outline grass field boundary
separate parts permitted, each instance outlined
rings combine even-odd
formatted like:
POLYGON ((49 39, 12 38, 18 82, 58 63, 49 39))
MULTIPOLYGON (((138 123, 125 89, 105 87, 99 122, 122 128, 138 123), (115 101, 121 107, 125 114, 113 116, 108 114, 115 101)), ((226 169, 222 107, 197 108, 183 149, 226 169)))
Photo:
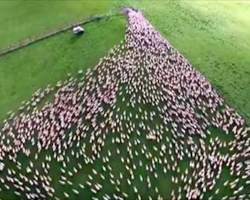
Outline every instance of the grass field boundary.
POLYGON ((118 14, 100 15, 92 15, 89 17, 74 23, 64 26, 49 32, 41 35, 37 37, 33 38, 27 39, 17 44, 13 45, 10 46, 2 50, 0 50, 0 57, 10 53, 18 50, 35 43, 51 37, 61 33, 69 30, 76 26, 83 25, 87 24, 91 22, 98 21, 104 19, 108 19, 111 17, 117 16, 121 16, 123 14, 119 13, 118 14))

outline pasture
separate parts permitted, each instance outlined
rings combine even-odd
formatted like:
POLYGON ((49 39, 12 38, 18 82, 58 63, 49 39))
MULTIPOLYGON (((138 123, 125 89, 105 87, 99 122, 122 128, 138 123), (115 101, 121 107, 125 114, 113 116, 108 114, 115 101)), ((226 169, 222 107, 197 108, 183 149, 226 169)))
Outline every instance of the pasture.
MULTIPOLYGON (((200 2, 196 1, 166 1, 152 2, 142 1, 136 2, 126 1, 122 3, 114 1, 100 1, 97 8, 94 2, 88 1, 80 2, 50 2, 49 6, 46 2, 30 1, 22 2, 22 10, 19 6, 21 2, 15 1, 0 1, 0 14, 1 26, 6 28, 0 30, 0 49, 2 49, 30 37, 33 37, 78 20, 87 17, 92 14, 100 14, 117 12, 117 9, 123 6, 133 6, 142 10, 151 22, 175 47, 180 52, 201 72, 202 72, 225 98, 231 106, 237 109, 238 112, 250 120, 250 105, 248 101, 250 98, 250 91, 249 87, 250 81, 250 57, 248 56, 250 52, 250 36, 249 32, 250 28, 250 20, 248 16, 248 12, 250 5, 248 2, 241 2, 225 1, 216 2, 204 1, 200 2), (28 17, 23 21, 22 17, 28 17), (10 35, 10 29, 14 31, 10 35), (30 14, 29 10, 35 11, 30 14)), ((70 71, 59 70, 59 73, 64 75, 59 78, 41 83, 41 81, 34 81, 33 89, 29 90, 30 85, 29 79, 36 79, 35 75, 19 78, 24 68, 29 68, 38 71, 38 62, 43 66, 50 65, 48 60, 54 61, 50 68, 67 65, 68 61, 58 60, 57 54, 50 54, 49 58, 45 57, 49 47, 52 51, 59 52, 66 56, 62 51, 59 51, 59 47, 50 42, 43 41, 34 47, 29 47, 31 50, 26 50, 21 53, 17 52, 4 58, 0 58, 1 81, 0 88, 0 94, 5 97, 0 100, 0 119, 4 119, 8 110, 15 110, 22 100, 27 100, 34 91, 42 86, 54 83, 61 78, 65 77, 70 71), (42 54, 45 53, 44 57, 35 55, 36 61, 32 59, 33 55, 30 52, 34 48, 38 49, 38 45, 42 54), (26 88, 18 88, 27 81, 26 88), (13 68, 14 63, 18 63, 18 67, 13 68), (16 61, 22 57, 23 62, 16 61), (9 94, 15 94, 12 98, 9 94)), ((105 44, 95 49, 103 53, 96 57, 95 62, 113 45, 122 38, 124 28, 115 29, 115 22, 114 26, 106 27, 104 31, 111 31, 104 35, 101 31, 86 37, 96 37, 98 41, 102 36, 105 44), (117 31, 120 36, 111 35, 117 31), (111 37, 121 37, 114 41, 111 37)), ((67 46, 67 53, 77 55, 83 59, 72 58, 76 64, 71 65, 72 71, 76 71, 81 68, 81 63, 89 62, 84 57, 77 54, 84 49, 75 50, 75 52, 70 51, 71 47, 67 46)), ((59 38, 64 37, 59 36, 52 41, 58 40, 57 45, 72 44, 59 38)), ((50 76, 53 72, 43 69, 41 74, 50 76)), ((118 27, 125 26, 125 23, 117 22, 118 27)), ((71 32, 69 32, 63 36, 66 37, 71 38, 71 32)), ((96 55, 86 53, 91 57, 96 55)), ((99 25, 89 25, 94 26, 98 29, 99 25)), ((82 46, 76 42, 75 45, 82 46)), ((83 42, 88 42, 84 38, 83 42)), ((72 50, 77 47, 72 46, 72 50)), ((36 74, 40 77, 40 72, 36 74)), ((92 49, 91 47, 83 50, 92 49)))
POLYGON ((83 19, 88 17, 94 14, 102 14, 112 12, 113 8, 110 1, 99 1, 97 7, 95 2, 89 1, 73 1, 69 2, 65 1, 46 1, 42 2, 38 1, 0 1, 0 21, 1 27, 0 36, 0 47, 1 49, 7 46, 15 44, 29 38, 33 38, 42 34, 61 27, 83 19))
MULTIPOLYGON (((143 82, 140 70, 135 77, 145 90, 148 98, 146 102, 140 100, 143 95, 139 92, 130 92, 138 89, 135 83, 128 83, 120 87, 115 106, 102 105, 107 115, 98 117, 98 124, 106 124, 109 115, 113 121, 121 120, 118 130, 100 127, 96 132, 94 121, 88 121, 88 111, 82 111, 80 118, 86 132, 83 136, 84 140, 80 140, 74 134, 80 130, 78 126, 66 130, 59 146, 64 143, 69 143, 68 148, 63 149, 64 162, 56 161, 61 159, 60 155, 49 149, 39 152, 37 157, 36 137, 26 143, 24 147, 32 150, 29 156, 19 155, 13 161, 11 156, 4 158, 5 166, 13 171, 4 171, 10 175, 17 171, 31 179, 39 176, 39 181, 53 184, 55 191, 54 195, 60 199, 78 199, 78 194, 87 198, 114 194, 132 199, 139 198, 145 199, 149 195, 155 199, 159 193, 167 200, 172 196, 171 189, 185 197, 186 192, 175 185, 179 180, 179 186, 184 187, 185 181, 181 178, 181 174, 189 180, 195 177, 200 165, 201 150, 204 144, 208 149, 204 154, 214 151, 223 157, 243 152, 229 150, 234 140, 246 142, 245 134, 240 139, 232 134, 233 130, 226 134, 220 128, 215 128, 212 122, 216 115, 207 110, 201 104, 195 114, 211 123, 208 127, 206 139, 199 135, 192 136, 191 140, 178 135, 179 128, 174 127, 175 119, 170 117, 171 123, 166 126, 162 110, 164 106, 160 103, 156 106, 152 100, 156 97, 160 99, 166 90, 160 87, 152 93, 148 92, 155 83, 149 81, 143 82), (106 142, 99 156, 95 157, 92 144, 87 142, 91 137, 92 133, 106 142), (143 133, 151 134, 160 133, 163 138, 162 142, 150 141, 143 133), (196 168, 185 171, 194 160, 200 164, 196 168), (98 187, 99 182, 103 187, 97 195, 93 195, 98 187), (185 148, 188 156, 179 160, 185 148), (191 156, 193 148, 197 148, 197 154, 191 156), (153 167, 155 173, 151 176, 148 171, 153 167), (94 157, 95 162, 90 164, 85 163, 94 157), (135 107, 131 103, 131 99, 137 103, 135 107), (194 146, 189 146, 189 141, 194 142, 194 146), (168 151, 163 148, 162 144, 166 144, 168 151), (128 180, 132 181, 133 190, 130 190, 131 184, 128 180), (84 155, 84 161, 77 156, 84 155), (18 168, 18 163, 22 163, 22 167, 18 168), (120 171, 125 176, 123 181, 120 171), (107 130, 115 135, 107 134, 107 130), (164 161, 166 166, 161 166, 164 161), (40 169, 39 174, 35 169, 40 169), (153 182, 148 184, 148 179, 153 182)), ((249 86, 250 80, 250 54, 250 20, 247 14, 250 8, 250 4, 246 2, 172 1, 127 1, 123 2, 109 1, 102 1, 99 8, 95 8, 95 3, 87 1, 61 2, 57 1, 50 6, 42 2, 28 2, 23 5, 26 9, 18 10, 19 6, 18 2, 0 2, 0 19, 9 19, 0 21, 1 25, 10 29, 13 24, 16 30, 20 30, 20 34, 16 34, 12 37, 8 32, 0 30, 0 49, 29 37, 33 37, 42 33, 96 13, 115 13, 120 7, 132 6, 141 10, 156 29, 199 71, 207 78, 230 106, 234 108, 250 122, 249 86), (29 9, 38 9, 24 22, 20 16, 29 16, 29 9), (44 12, 49 10, 48 14, 43 18, 44 12), (10 8, 12 15, 5 11, 10 8)), ((102 75, 112 69, 113 62, 117 58, 127 61, 125 51, 130 52, 129 47, 119 47, 115 55, 110 49, 124 39, 126 22, 124 16, 119 16, 85 25, 86 34, 81 37, 76 37, 69 31, 53 37, 7 55, 0 57, 0 120, 5 119, 9 110, 16 112, 22 101, 27 101, 37 89, 44 88, 48 85, 55 86, 58 81, 66 80, 70 77, 78 77, 75 82, 70 79, 69 84, 64 92, 62 87, 56 98, 60 99, 65 92, 66 96, 75 98, 79 93, 78 89, 82 87, 94 93, 89 87, 100 84, 102 80, 98 73, 102 75), (99 71, 94 70, 84 78, 79 78, 78 71, 83 70, 84 75, 88 68, 92 69, 109 50, 109 54, 103 61, 99 71), (76 92, 76 96, 71 96, 72 91, 76 92)), ((231 174, 231 168, 225 167, 222 171, 220 178, 213 189, 204 193, 206 198, 210 196, 221 199, 227 195, 234 195, 234 188, 229 187, 227 181, 238 188, 245 187, 235 195, 249 194, 249 184, 246 178, 238 180, 236 174, 231 174)), ((14 199, 12 190, 8 190, 8 186, 0 191, 0 199, 14 199)), ((36 118, 36 106, 33 112, 29 111, 20 112, 32 120, 36 118)), ((216 114, 222 114, 226 109, 224 103, 217 107, 216 114)), ((14 144, 14 138, 9 140, 0 135, 4 145, 14 144)), ((239 157, 239 163, 244 163, 248 157, 239 157)), ((114 83, 119 82, 118 76, 111 76, 114 83)), ((193 179, 190 183, 191 187, 197 186, 193 179)), ((248 173, 246 169, 242 169, 239 173, 244 174, 248 173)), ((20 134, 18 129, 14 128, 16 135, 20 134)), ((189 100, 181 102, 187 106, 189 100)), ((28 188, 33 184, 26 182, 28 188)), ((46 193, 45 187, 40 190, 46 193)), ((137 52, 135 47, 131 52, 137 52)), ((141 65, 142 70, 147 66, 141 65)), ((179 97, 186 99, 185 95, 179 97)), ((212 98, 217 98, 216 93, 212 98)), ((176 106, 175 102, 170 103, 176 106)))

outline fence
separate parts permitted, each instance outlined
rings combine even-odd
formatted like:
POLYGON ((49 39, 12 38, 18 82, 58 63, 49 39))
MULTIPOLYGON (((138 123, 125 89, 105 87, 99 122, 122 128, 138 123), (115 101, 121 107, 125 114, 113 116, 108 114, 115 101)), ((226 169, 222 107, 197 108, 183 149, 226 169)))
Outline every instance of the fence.
POLYGON ((49 32, 49 33, 44 34, 35 38, 30 39, 26 40, 23 41, 18 44, 10 46, 2 50, 0 50, 0 57, 7 54, 15 51, 30 45, 42 40, 46 39, 53 36, 71 29, 76 26, 86 24, 91 22, 98 21, 105 18, 109 19, 111 17, 115 16, 119 16, 122 14, 115 14, 111 15, 91 15, 90 17, 72 24, 65 26, 49 32))

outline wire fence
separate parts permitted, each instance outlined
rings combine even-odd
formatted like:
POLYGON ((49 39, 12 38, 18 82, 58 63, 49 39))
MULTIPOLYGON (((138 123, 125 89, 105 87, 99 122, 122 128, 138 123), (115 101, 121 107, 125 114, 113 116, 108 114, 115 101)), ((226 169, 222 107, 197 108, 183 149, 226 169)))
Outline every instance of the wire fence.
POLYGON ((76 26, 83 25, 84 25, 91 22, 98 21, 99 21, 106 18, 107 19, 114 16, 121 16, 121 14, 114 14, 110 15, 92 15, 89 17, 85 19, 79 21, 72 24, 67 25, 49 32, 33 38, 27 39, 17 44, 13 45, 10 46, 2 50, 0 50, 0 57, 2 56, 18 50, 25 47, 35 43, 53 36, 64 32, 69 30, 76 26))

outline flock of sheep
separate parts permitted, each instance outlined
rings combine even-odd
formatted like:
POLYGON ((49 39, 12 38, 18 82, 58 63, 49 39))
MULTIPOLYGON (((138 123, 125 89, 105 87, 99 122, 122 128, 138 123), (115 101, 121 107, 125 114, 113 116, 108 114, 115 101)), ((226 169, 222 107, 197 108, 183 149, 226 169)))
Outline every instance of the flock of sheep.
POLYGON ((71 78, 64 82, 59 82, 53 101, 40 106, 48 94, 56 90, 49 85, 45 90, 36 92, 31 101, 25 103, 21 106, 17 115, 12 115, 4 121, 0 137, 0 197, 12 193, 21 199, 147 199, 250 199, 250 130, 246 125, 244 119, 225 103, 203 76, 192 67, 188 61, 165 40, 144 17, 141 12, 129 8, 124 10, 128 20, 128 24, 124 41, 110 50, 94 69, 87 72, 85 76, 71 78))

